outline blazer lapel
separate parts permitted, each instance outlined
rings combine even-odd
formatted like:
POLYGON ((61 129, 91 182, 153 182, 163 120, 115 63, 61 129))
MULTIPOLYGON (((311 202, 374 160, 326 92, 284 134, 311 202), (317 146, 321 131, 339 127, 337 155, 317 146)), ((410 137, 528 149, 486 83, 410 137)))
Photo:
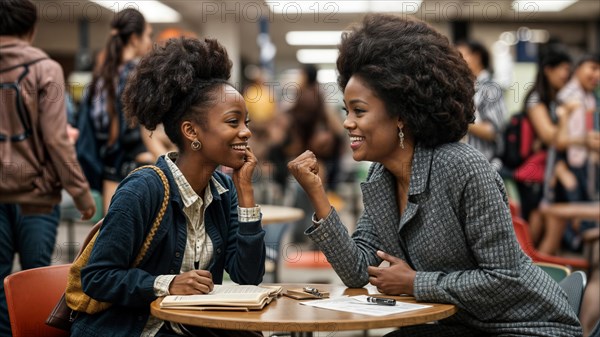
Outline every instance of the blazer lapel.
POLYGON ((373 171, 370 181, 361 183, 361 188, 363 195, 363 200, 365 211, 370 218, 376 230, 379 234, 379 238, 384 246, 382 249, 389 249, 397 247, 397 238, 396 233, 399 220, 395 196, 394 177, 380 164, 373 164, 378 166, 373 171))
POLYGON ((426 190, 428 182, 433 154, 433 149, 425 148, 417 145, 414 152, 409 189, 409 196, 407 205, 401 217, 399 217, 396 201, 395 192, 395 179, 391 173, 380 164, 375 167, 369 181, 361 183, 361 187, 365 209, 371 219, 377 226, 377 230, 381 234, 380 238, 381 242, 394 243, 390 246, 398 245, 393 240, 397 239, 395 233, 399 233, 405 225, 413 219, 419 209, 419 205, 416 201, 416 196, 422 193, 426 190))
POLYGON ((417 145, 414 152, 410 180, 408 201, 407 206, 400 220, 399 231, 416 215, 419 205, 414 201, 416 196, 422 193, 426 190, 428 182, 433 154, 433 150, 428 148, 424 148, 418 145, 417 145))

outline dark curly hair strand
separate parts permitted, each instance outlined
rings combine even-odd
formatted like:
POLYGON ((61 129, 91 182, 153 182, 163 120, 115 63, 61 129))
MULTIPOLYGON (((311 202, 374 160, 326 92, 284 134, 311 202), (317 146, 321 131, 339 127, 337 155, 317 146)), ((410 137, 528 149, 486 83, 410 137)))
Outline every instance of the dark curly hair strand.
POLYGON ((192 120, 204 126, 206 122, 206 111, 216 103, 218 98, 216 89, 223 85, 230 85, 227 81, 230 76, 232 64, 224 47, 214 39, 206 39, 181 38, 169 40, 164 47, 157 46, 146 56, 142 59, 134 74, 129 80, 123 94, 123 102, 126 115, 130 123, 134 124, 138 122, 150 130, 154 130, 158 124, 163 123, 167 137, 181 149, 184 149, 180 132, 180 125, 185 120, 192 120))
POLYGON ((467 133, 468 124, 474 122, 474 78, 460 54, 449 43, 447 39, 424 22, 404 19, 393 15, 372 14, 365 17, 361 25, 342 35, 342 43, 338 46, 340 53, 336 63, 339 74, 338 82, 343 91, 352 76, 357 76, 383 101, 390 116, 401 119, 414 136, 416 142, 426 147, 434 147, 441 144, 458 141, 467 133))

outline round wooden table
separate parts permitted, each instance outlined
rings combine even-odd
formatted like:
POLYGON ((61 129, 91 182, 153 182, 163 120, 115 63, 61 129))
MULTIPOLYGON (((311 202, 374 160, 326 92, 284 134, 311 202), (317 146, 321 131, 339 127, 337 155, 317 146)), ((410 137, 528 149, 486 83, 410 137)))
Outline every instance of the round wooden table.
MULTIPOLYGON (((151 303, 151 314, 161 319, 185 324, 222 329, 264 331, 287 331, 292 332, 292 336, 299 336, 298 332, 327 331, 360 330, 417 325, 446 318, 457 312, 457 308, 451 304, 419 303, 432 305, 432 307, 409 312, 378 317, 324 309, 301 305, 301 301, 282 296, 273 301, 261 310, 247 312, 231 311, 205 311, 161 309, 160 304, 162 297, 151 303)), ((368 294, 368 290, 364 288, 347 288, 342 286, 318 284, 313 286, 324 291, 329 291, 331 297, 364 295, 368 294)), ((286 288, 301 288, 307 284, 279 284, 286 288)), ((414 298, 397 296, 397 300, 415 304, 414 298)), ((306 333, 302 336, 310 335, 306 333)))
POLYGON ((303 218, 305 213, 302 209, 292 207, 271 205, 261 205, 262 221, 262 225, 274 224, 279 223, 286 223, 293 222, 299 220, 303 218))

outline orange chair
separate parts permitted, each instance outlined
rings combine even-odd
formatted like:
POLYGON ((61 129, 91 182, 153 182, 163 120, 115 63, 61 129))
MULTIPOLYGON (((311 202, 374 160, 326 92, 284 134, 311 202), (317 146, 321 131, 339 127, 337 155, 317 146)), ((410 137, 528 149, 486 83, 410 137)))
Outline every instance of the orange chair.
POLYGON ((281 282, 288 282, 325 283, 333 283, 339 281, 339 278, 326 258, 324 254, 320 251, 300 251, 295 254, 290 250, 284 260, 282 271, 281 282))
POLYGON ((64 292, 65 291, 70 264, 63 264, 26 270, 17 272, 6 277, 4 283, 10 321, 13 337, 35 336, 54 337, 70 336, 68 332, 51 327, 45 324, 46 319, 64 292))
POLYGON ((286 266, 289 268, 301 268, 324 269, 328 269, 333 268, 327 260, 323 252, 319 251, 305 251, 299 253, 297 258, 291 258, 286 260, 286 266))
POLYGON ((589 268, 589 264, 587 260, 582 258, 568 258, 544 254, 536 250, 532 242, 529 232, 529 226, 526 221, 519 217, 513 216, 512 219, 515 232, 518 242, 525 253, 535 262, 545 262, 568 266, 570 266, 574 268, 587 270, 589 268))

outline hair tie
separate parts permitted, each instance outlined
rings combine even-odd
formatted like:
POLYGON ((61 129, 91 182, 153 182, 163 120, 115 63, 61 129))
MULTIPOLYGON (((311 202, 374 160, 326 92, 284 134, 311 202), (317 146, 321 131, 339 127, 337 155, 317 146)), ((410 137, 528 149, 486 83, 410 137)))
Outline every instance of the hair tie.
POLYGON ((111 29, 110 34, 112 36, 116 36, 120 33, 119 32, 116 28, 112 28, 114 29, 111 29))

